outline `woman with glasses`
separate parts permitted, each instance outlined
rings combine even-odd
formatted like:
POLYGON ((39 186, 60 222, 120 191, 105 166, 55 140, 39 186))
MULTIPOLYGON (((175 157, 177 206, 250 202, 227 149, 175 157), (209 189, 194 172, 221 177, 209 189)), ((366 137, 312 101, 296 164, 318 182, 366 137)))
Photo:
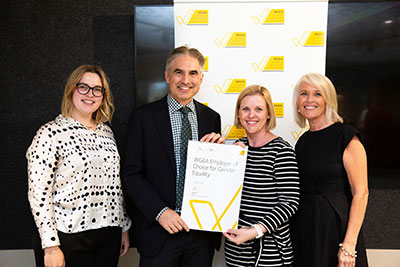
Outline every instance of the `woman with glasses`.
POLYGON ((107 76, 100 67, 91 65, 82 65, 72 72, 66 84, 61 107, 61 114, 40 128, 27 151, 29 186, 28 197, 39 235, 34 241, 36 266, 66 266, 70 267, 81 266, 117 266, 119 257, 127 252, 129 245, 128 229, 131 223, 124 208, 122 191, 119 173, 120 159, 112 130, 105 122, 111 121, 114 106, 107 76))

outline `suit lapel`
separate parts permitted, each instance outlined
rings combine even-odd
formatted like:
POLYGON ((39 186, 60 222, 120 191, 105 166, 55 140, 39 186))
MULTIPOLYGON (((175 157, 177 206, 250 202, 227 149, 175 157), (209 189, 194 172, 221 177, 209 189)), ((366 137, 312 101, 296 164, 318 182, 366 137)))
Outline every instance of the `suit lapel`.
POLYGON ((167 99, 165 96, 164 98, 160 100, 158 105, 153 115, 155 123, 159 136, 162 141, 167 152, 170 163, 176 175, 176 168, 174 152, 173 138, 171 124, 168 110, 167 99))
POLYGON ((204 106, 202 105, 198 102, 194 100, 194 101, 196 108, 196 112, 198 124, 198 131, 199 135, 198 136, 199 140, 206 134, 208 133, 206 127, 206 115, 204 112, 204 106))
MULTIPOLYGON (((162 141, 167 152, 170 163, 176 175, 176 164, 174 152, 173 138, 171 124, 168 110, 167 97, 165 97, 159 101, 155 109, 153 116, 158 133, 162 141)), ((196 115, 197 115, 199 139, 200 139, 206 134, 210 131, 207 127, 207 115, 205 112, 204 106, 198 102, 194 100, 196 108, 196 115)))

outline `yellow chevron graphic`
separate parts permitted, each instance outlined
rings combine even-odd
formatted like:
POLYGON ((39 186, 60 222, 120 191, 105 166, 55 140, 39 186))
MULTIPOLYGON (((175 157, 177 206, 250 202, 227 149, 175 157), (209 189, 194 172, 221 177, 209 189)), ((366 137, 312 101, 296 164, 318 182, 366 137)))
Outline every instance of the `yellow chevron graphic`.
POLYGON ((214 85, 214 88, 218 94, 233 93, 240 93, 246 86, 246 79, 232 79, 228 78, 228 80, 227 78, 222 86, 216 85, 214 85))
POLYGON ((264 9, 259 17, 257 16, 251 16, 252 19, 255 24, 260 24, 264 25, 271 24, 284 24, 285 17, 285 13, 284 9, 266 9, 268 8, 264 9))
POLYGON ((268 15, 270 11, 270 9, 266 9, 266 7, 262 12, 260 16, 258 16, 260 17, 254 16, 251 17, 254 23, 257 24, 262 24, 265 20, 268 15))
POLYGON ((266 72, 267 71, 284 71, 284 56, 264 56, 261 60, 259 64, 255 63, 251 63, 251 65, 253 69, 255 72, 262 71, 266 72))
POLYGON ((226 90, 229 86, 231 83, 232 79, 226 79, 224 83, 221 88, 219 85, 214 85, 214 88, 218 94, 224 94, 226 90))
POLYGON ((227 32, 222 39, 216 38, 214 38, 214 41, 218 48, 225 47, 238 48, 242 48, 246 47, 247 33, 245 32, 227 32))
POLYGON ((301 37, 300 39, 296 38, 292 38, 292 42, 294 43, 296 47, 315 47, 324 46, 325 36, 325 32, 321 31, 305 31, 301 37))
POLYGON ((226 45, 230 39, 232 35, 232 33, 231 32, 227 32, 222 39, 223 40, 217 39, 219 38, 214 38, 214 42, 215 42, 218 48, 223 47, 227 46, 226 45))
POLYGON ((186 13, 184 17, 182 18, 181 16, 177 16, 176 19, 180 26, 181 25, 186 25, 188 23, 194 12, 194 10, 193 9, 189 9, 186 13))
POLYGON ((309 125, 305 125, 307 126, 303 128, 298 132, 296 131, 292 131, 291 134, 295 141, 297 141, 300 137, 302 134, 302 133, 306 132, 309 128, 309 125))
POLYGON ((310 35, 310 31, 305 31, 301 37, 300 39, 294 38, 292 38, 292 40, 296 47, 302 47, 306 41, 309 35, 310 35))
POLYGON ((251 65, 253 68, 255 72, 261 71, 263 70, 263 66, 265 66, 267 61, 268 61, 269 57, 270 56, 264 56, 261 60, 259 64, 255 63, 251 63, 251 65))
MULTIPOLYGON (((195 200, 193 199, 189 201, 190 206, 197 222, 200 229, 202 230, 204 229, 201 223, 197 213, 194 206, 194 203, 203 204, 209 205, 216 221, 214 225, 211 230, 213 230, 218 226, 219 231, 223 231, 221 226, 220 223, 221 219, 223 218, 238 195, 241 192, 242 186, 241 184, 239 188, 231 200, 226 207, 222 214, 218 217, 215 210, 213 205, 210 201, 200 200, 195 200)), ((237 225, 237 220, 232 227, 233 230, 237 225)))
POLYGON ((195 10, 194 14, 191 17, 191 18, 187 24, 190 25, 208 25, 208 10, 195 10))

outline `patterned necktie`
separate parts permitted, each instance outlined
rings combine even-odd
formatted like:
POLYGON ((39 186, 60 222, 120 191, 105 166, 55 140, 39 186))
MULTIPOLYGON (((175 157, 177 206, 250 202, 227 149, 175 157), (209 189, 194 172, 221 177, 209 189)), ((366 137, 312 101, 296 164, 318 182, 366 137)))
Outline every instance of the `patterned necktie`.
POLYGON ((178 181, 177 192, 177 206, 178 210, 181 210, 182 204, 183 195, 185 180, 186 167, 187 153, 188 141, 192 139, 192 133, 190 123, 188 118, 188 114, 190 110, 188 107, 183 107, 178 111, 182 112, 182 125, 181 132, 180 155, 180 161, 178 181))

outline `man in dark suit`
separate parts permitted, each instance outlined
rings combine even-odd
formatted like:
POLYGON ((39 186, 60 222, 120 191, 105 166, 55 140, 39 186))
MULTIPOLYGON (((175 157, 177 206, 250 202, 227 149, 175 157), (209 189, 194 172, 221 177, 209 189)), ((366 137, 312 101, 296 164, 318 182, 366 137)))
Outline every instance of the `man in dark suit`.
POLYGON ((183 189, 180 180, 184 174, 186 162, 186 150, 182 151, 187 145, 183 133, 189 131, 189 139, 210 142, 224 143, 224 138, 219 134, 221 129, 221 122, 219 114, 193 99, 199 90, 204 76, 203 71, 205 60, 201 53, 196 49, 183 46, 175 49, 169 54, 166 64, 165 79, 169 87, 169 94, 160 100, 146 105, 132 111, 128 126, 125 159, 122 176, 127 195, 135 205, 133 217, 134 225, 134 234, 140 256, 140 266, 177 266, 204 267, 211 266, 214 253, 214 249, 219 249, 221 237, 218 233, 190 230, 186 224, 180 216, 181 208, 181 196, 179 192, 183 189))

